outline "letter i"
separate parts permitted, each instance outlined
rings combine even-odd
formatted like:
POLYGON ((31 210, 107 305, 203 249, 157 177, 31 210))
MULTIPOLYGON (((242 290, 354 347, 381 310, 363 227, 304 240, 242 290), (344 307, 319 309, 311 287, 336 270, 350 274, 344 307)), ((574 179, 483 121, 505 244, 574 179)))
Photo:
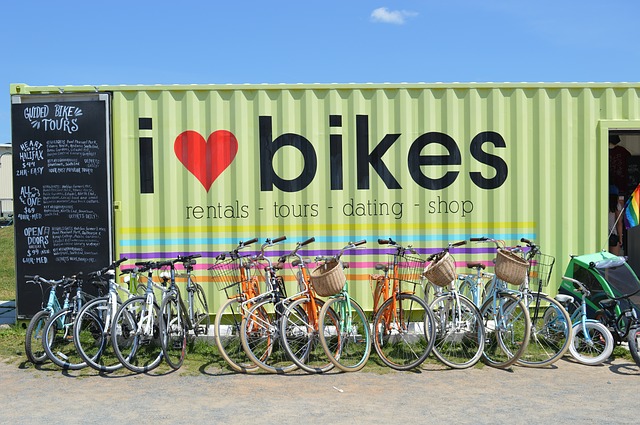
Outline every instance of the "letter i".
MULTIPOLYGON (((331 190, 343 190, 343 164, 342 141, 342 134, 330 134, 330 163, 331 185, 331 190)), ((332 128, 342 128, 342 115, 329 115, 329 126, 332 128)))
MULTIPOLYGON (((153 158, 153 141, 152 137, 145 137, 139 136, 139 156, 140 166, 139 170, 140 176, 140 193, 154 193, 154 181, 153 158)), ((152 118, 145 118, 139 117, 139 131, 148 130, 152 130, 152 118)))

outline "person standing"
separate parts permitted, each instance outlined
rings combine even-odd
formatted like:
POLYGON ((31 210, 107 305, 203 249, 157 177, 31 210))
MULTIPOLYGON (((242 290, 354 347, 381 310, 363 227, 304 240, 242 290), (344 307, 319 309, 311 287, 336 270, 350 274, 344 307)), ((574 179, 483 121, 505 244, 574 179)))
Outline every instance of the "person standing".
POLYGON ((623 220, 621 219, 622 207, 619 202, 619 191, 615 185, 610 185, 608 213, 608 224, 609 234, 608 238, 609 252, 615 255, 620 255, 620 253, 623 241, 623 220))

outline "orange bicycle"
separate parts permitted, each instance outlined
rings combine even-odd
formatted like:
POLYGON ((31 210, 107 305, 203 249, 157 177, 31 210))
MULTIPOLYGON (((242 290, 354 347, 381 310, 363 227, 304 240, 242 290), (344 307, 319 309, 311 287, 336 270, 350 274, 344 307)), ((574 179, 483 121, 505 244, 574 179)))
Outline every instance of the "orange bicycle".
POLYGON ((435 339, 434 317, 425 301, 415 294, 415 287, 423 283, 422 275, 426 263, 411 246, 405 248, 390 238, 388 239, 378 239, 378 244, 391 246, 395 249, 388 264, 377 264, 376 270, 382 271, 383 275, 371 276, 375 285, 374 292, 373 345, 380 359, 391 368, 398 370, 408 370, 419 366, 429 355, 433 347, 435 339), (414 287, 408 291, 402 287, 407 285, 414 287))
POLYGON ((215 342, 222 357, 233 370, 245 373, 257 370, 258 366, 253 363, 246 354, 242 346, 240 338, 241 332, 240 328, 243 317, 243 311, 242 304, 247 301, 256 297, 260 294, 260 286, 257 274, 252 272, 256 270, 254 262, 247 256, 241 256, 239 251, 248 247, 259 239, 255 238, 245 242, 240 241, 237 247, 228 253, 222 253, 216 257, 216 263, 209 268, 211 274, 220 291, 224 291, 228 299, 219 309, 215 317, 214 326, 215 342))
MULTIPOLYGON (((310 373, 322 373, 331 370, 334 366, 325 353, 319 339, 319 313, 324 304, 322 300, 317 298, 315 289, 312 283, 307 265, 311 262, 302 258, 298 251, 302 247, 314 242, 316 238, 311 238, 303 242, 298 242, 295 249, 279 259, 283 263, 288 258, 294 258, 291 263, 293 271, 297 270, 296 275, 300 291, 283 302, 287 307, 280 320, 282 344, 289 358, 300 368, 310 373)), ((333 321, 332 327, 338 325, 338 318, 332 308, 327 314, 329 315, 328 321, 333 321)))

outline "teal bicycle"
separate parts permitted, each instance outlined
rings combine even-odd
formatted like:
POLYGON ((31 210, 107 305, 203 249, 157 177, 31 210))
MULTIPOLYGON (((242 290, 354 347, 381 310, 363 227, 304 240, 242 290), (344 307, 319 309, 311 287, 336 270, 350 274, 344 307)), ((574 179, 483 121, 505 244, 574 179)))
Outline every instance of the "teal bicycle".
MULTIPOLYGON (((84 278, 80 273, 70 287, 70 291, 76 294, 69 300, 69 306, 51 315, 44 326, 43 333, 43 346, 48 358, 58 366, 66 370, 77 370, 86 367, 86 362, 81 358, 76 349, 73 336, 76 317, 83 305, 95 297, 83 291, 84 278)), ((98 329, 88 329, 89 332, 98 332, 98 329)))
POLYGON ((325 286, 332 286, 333 295, 326 301, 319 314, 319 338, 326 355, 333 364, 339 369, 346 372, 358 371, 364 367, 371 353, 371 333, 368 321, 364 312, 358 303, 349 296, 348 285, 343 270, 347 265, 342 263, 340 259, 345 250, 353 249, 367 242, 363 240, 355 243, 349 242, 337 255, 320 258, 324 262, 312 272, 311 278, 317 293, 329 295, 324 290, 325 286), (336 326, 336 315, 339 323, 336 326), (338 278, 333 277, 338 274, 338 278), (336 281, 337 285, 333 286, 336 281))
MULTIPOLYGON (((49 293, 47 302, 44 308, 33 316, 26 331, 25 342, 25 353, 29 361, 34 364, 43 364, 48 358, 43 345, 43 337, 44 327, 51 315, 55 314, 61 310, 69 308, 70 298, 70 288, 76 280, 73 278, 64 278, 57 280, 49 280, 37 275, 33 276, 25 276, 28 284, 39 284, 44 297, 44 292, 43 285, 49 286, 49 293), (58 288, 63 288, 63 292, 61 296, 63 300, 62 306, 57 294, 58 288)), ((62 327, 62 319, 59 319, 57 326, 62 327)))

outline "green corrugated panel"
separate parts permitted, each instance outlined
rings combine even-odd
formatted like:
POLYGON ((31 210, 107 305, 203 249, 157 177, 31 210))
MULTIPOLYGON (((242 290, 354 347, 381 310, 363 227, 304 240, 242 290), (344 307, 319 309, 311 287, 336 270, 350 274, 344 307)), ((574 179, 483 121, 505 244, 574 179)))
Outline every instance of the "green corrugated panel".
MULTIPOLYGON (((606 243, 607 147, 606 134, 609 129, 640 128, 638 83, 457 84, 120 86, 98 86, 99 90, 113 92, 113 128, 115 199, 120 205, 116 217, 116 252, 131 258, 164 258, 187 252, 203 253, 201 280, 207 280, 205 270, 215 254, 232 248, 241 239, 289 236, 282 249, 291 250, 295 242, 314 235, 318 240, 307 249, 309 256, 339 248, 349 240, 368 239, 367 248, 349 256, 355 296, 366 308, 371 306, 368 278, 376 262, 386 259, 376 242, 377 237, 392 237, 427 254, 451 241, 489 235, 515 245, 522 236, 538 241, 545 253, 558 257, 550 293, 554 292, 569 255, 598 251, 606 243), (309 185, 298 191, 260 190, 260 116, 271 118, 272 140, 288 133, 290 143, 311 144, 317 157, 317 172, 309 185), (222 130, 234 133, 239 145, 237 156, 212 184, 209 192, 176 157, 173 146, 178 135, 187 130, 197 132, 211 143, 222 130), (415 141, 434 131, 455 142, 460 151, 461 165, 420 167, 421 172, 434 179, 448 172, 458 172, 456 180, 444 189, 425 189, 415 182, 408 168, 409 152, 415 141), (357 140, 368 130, 368 154, 384 140, 394 141, 381 159, 402 189, 389 189, 370 165, 363 168, 369 173, 369 189, 358 189, 357 140), (154 193, 140 193, 138 144, 141 136, 153 139, 154 193), (341 190, 330 190, 332 168, 338 161, 329 155, 331 136, 342 138, 343 186, 341 190), (481 150, 495 158, 482 162, 471 154, 472 139, 484 132, 496 133, 507 143, 504 149, 485 142, 481 150), (499 163, 505 162, 509 172, 503 184, 493 189, 480 188, 470 179, 473 172, 491 180, 499 163), (246 218, 207 217, 207 205, 218 215, 217 204, 246 218), (366 205, 361 217, 345 216, 359 203, 366 205), (139 118, 151 118, 152 130, 139 130, 139 118), (389 215, 380 215, 380 208, 389 207, 389 215), (474 209, 462 215, 460 206, 474 209), (377 206, 376 211, 366 209, 368 204, 377 206)), ((303 169, 302 153, 289 145, 277 151, 271 164, 282 179, 295 179, 303 169)), ((461 271, 466 260, 490 262, 493 256, 484 246, 472 245, 454 252, 461 271)), ((420 150, 419 156, 448 154, 443 145, 433 143, 420 150)), ((31 93, 57 90, 51 87, 12 86, 12 92, 31 93)), ((210 286, 212 310, 220 303, 219 294, 210 286)), ((87 87, 64 87, 66 92, 87 91, 87 87)))

